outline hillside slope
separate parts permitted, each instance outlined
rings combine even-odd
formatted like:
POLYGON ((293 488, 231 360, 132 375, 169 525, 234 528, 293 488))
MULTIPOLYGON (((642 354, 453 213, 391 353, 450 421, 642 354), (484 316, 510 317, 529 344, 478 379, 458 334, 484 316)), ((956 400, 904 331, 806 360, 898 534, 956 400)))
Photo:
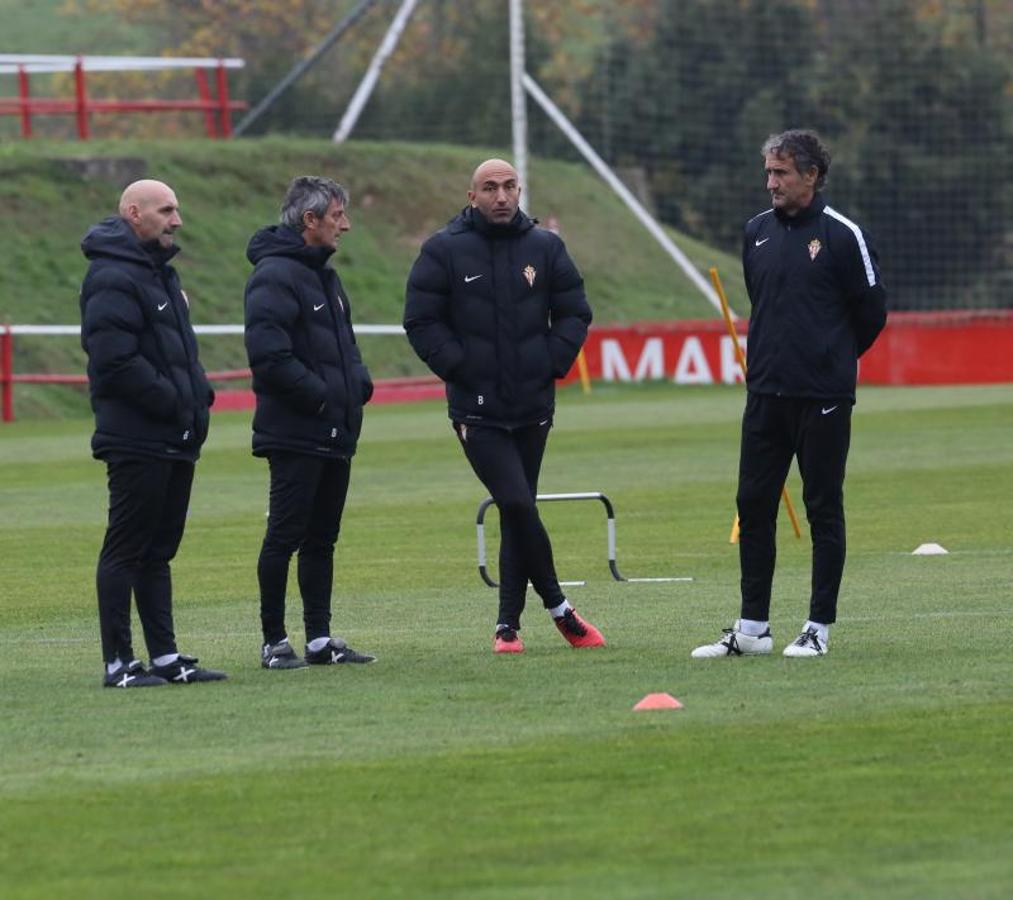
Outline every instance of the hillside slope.
MULTIPOLYGON (((477 161, 498 151, 444 146, 353 142, 337 147, 324 141, 269 138, 228 142, 9 143, 0 147, 0 321, 19 323, 77 323, 77 296, 85 265, 78 243, 89 225, 113 211, 123 183, 141 174, 169 181, 180 199, 183 218, 178 266, 192 303, 195 323, 241 323, 243 286, 250 267, 245 258, 245 245, 255 228, 276 221, 279 202, 292 175, 309 173, 330 175, 350 188, 352 227, 334 258, 350 294, 357 323, 392 323, 400 321, 405 277, 421 241, 465 205, 469 175, 477 161)), ((714 317, 713 309, 608 188, 586 166, 535 159, 532 166, 531 189, 534 216, 556 218, 573 257, 583 271, 597 322, 714 317)), ((82 371, 83 357, 74 340, 25 338, 18 341, 17 371, 82 371)), ((379 376, 421 372, 402 340, 372 337, 363 344, 367 360, 379 376)), ((715 264, 724 273, 734 308, 744 309, 737 260, 677 235, 677 240, 702 271, 715 264)), ((203 339, 202 353, 211 368, 244 364, 240 339, 203 339)))

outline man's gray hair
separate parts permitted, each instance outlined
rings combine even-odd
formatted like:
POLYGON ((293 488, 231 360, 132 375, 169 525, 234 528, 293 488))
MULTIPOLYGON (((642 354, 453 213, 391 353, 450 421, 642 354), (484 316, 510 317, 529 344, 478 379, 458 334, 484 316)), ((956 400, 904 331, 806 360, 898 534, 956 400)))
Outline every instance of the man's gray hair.
POLYGON ((326 177, 306 175, 294 178, 289 186, 281 208, 281 223, 301 232, 306 228, 302 218, 306 212, 311 212, 320 219, 324 216, 333 200, 337 200, 342 206, 347 206, 349 199, 348 191, 341 185, 326 177))
POLYGON ((803 174, 815 167, 819 173, 814 188, 820 190, 824 187, 831 162, 831 153, 815 131, 794 129, 770 136, 764 144, 761 151, 764 157, 771 155, 780 158, 789 157, 793 158, 798 172, 803 174))

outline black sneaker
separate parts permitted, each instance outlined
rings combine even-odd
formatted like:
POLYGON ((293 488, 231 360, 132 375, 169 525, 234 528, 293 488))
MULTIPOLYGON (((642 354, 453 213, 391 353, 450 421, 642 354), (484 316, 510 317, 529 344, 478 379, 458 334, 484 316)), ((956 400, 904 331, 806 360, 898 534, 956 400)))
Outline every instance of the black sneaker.
POLYGON ((226 673, 219 671, 201 668, 196 665, 199 661, 196 657, 180 654, 176 660, 164 666, 151 665, 150 672, 173 684, 189 684, 203 682, 221 681, 227 679, 226 673))
POLYGON ((295 669, 307 667, 307 663, 297 656, 287 639, 274 644, 265 644, 262 649, 261 666, 267 669, 295 669))
POLYGON ((359 653, 351 648, 340 638, 331 638, 327 644, 318 651, 310 651, 307 645, 304 659, 307 663, 313 665, 332 665, 350 663, 364 664, 373 662, 377 659, 374 655, 359 653))
POLYGON ((122 667, 113 674, 106 674, 103 681, 103 687, 118 688, 154 687, 168 684, 166 679, 155 674, 149 673, 143 666, 140 660, 132 660, 126 667, 122 667))

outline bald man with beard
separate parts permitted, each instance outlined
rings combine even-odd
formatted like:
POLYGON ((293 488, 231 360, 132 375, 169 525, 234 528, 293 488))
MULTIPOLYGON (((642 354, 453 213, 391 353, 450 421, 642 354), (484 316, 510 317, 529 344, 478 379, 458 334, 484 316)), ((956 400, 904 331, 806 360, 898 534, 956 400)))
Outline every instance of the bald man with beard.
POLYGON ((207 434, 213 393, 198 358, 198 347, 189 316, 189 302, 170 261, 178 251, 173 237, 182 224, 177 196, 167 184, 148 179, 129 184, 120 198, 118 213, 91 227, 80 244, 89 266, 80 295, 82 345, 88 356, 88 379, 96 426, 91 443, 94 457, 106 463, 109 494, 108 524, 97 567, 97 588, 104 671, 102 685, 117 688, 149 687, 223 680, 226 674, 198 667, 196 658, 179 653, 174 636, 170 564, 182 539, 196 461, 207 434), (131 596, 135 601, 151 662, 147 669, 134 654, 131 631, 131 596))
POLYGON ((537 480, 554 414, 555 380, 566 375, 581 349, 592 317, 580 275, 559 236, 540 227, 520 209, 521 186, 514 166, 502 159, 487 159, 475 169, 467 195, 469 204, 446 226, 426 240, 408 278, 404 324, 412 349, 446 384, 450 420, 465 457, 499 508, 501 528, 499 607, 492 646, 495 653, 520 653, 525 649, 518 632, 529 580, 560 633, 573 648, 590 648, 605 644, 600 631, 576 614, 562 591, 554 567, 552 547, 536 508, 537 480))

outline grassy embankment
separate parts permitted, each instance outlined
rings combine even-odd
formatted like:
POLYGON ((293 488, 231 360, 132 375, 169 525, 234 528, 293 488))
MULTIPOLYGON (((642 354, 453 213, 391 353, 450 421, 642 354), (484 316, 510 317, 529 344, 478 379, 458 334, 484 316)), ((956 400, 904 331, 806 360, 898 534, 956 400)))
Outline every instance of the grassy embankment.
MULTIPOLYGON (((78 322, 77 296, 85 266, 78 242, 90 224, 114 210, 125 172, 145 173, 172 183, 180 199, 184 219, 178 264, 197 324, 242 322, 242 290, 250 268, 244 250, 254 229, 274 221, 289 178, 309 171, 334 176, 351 188, 353 230, 344 238, 335 257, 359 323, 400 322, 405 277, 422 240, 464 206, 468 179, 475 162, 497 150, 388 143, 350 143, 337 147, 325 141, 267 139, 217 142, 14 143, 0 146, 0 243, 0 322, 67 324, 78 322)), ((566 242, 583 273, 598 322, 712 317, 713 309, 606 186, 586 166, 535 159, 531 177, 535 216, 557 216, 566 242)), ((83 372, 83 355, 73 338, 23 338, 18 341, 17 371, 83 372)), ((401 338, 363 338, 364 355, 377 377, 420 373, 424 370, 401 338)), ((18 412, 80 411, 84 408, 72 388, 22 386, 17 389, 18 412)), ((744 309, 737 261, 704 245, 676 237, 701 271, 715 264, 726 276, 733 306, 744 309)), ((202 354, 208 369, 245 364, 240 338, 203 338, 202 354)))

